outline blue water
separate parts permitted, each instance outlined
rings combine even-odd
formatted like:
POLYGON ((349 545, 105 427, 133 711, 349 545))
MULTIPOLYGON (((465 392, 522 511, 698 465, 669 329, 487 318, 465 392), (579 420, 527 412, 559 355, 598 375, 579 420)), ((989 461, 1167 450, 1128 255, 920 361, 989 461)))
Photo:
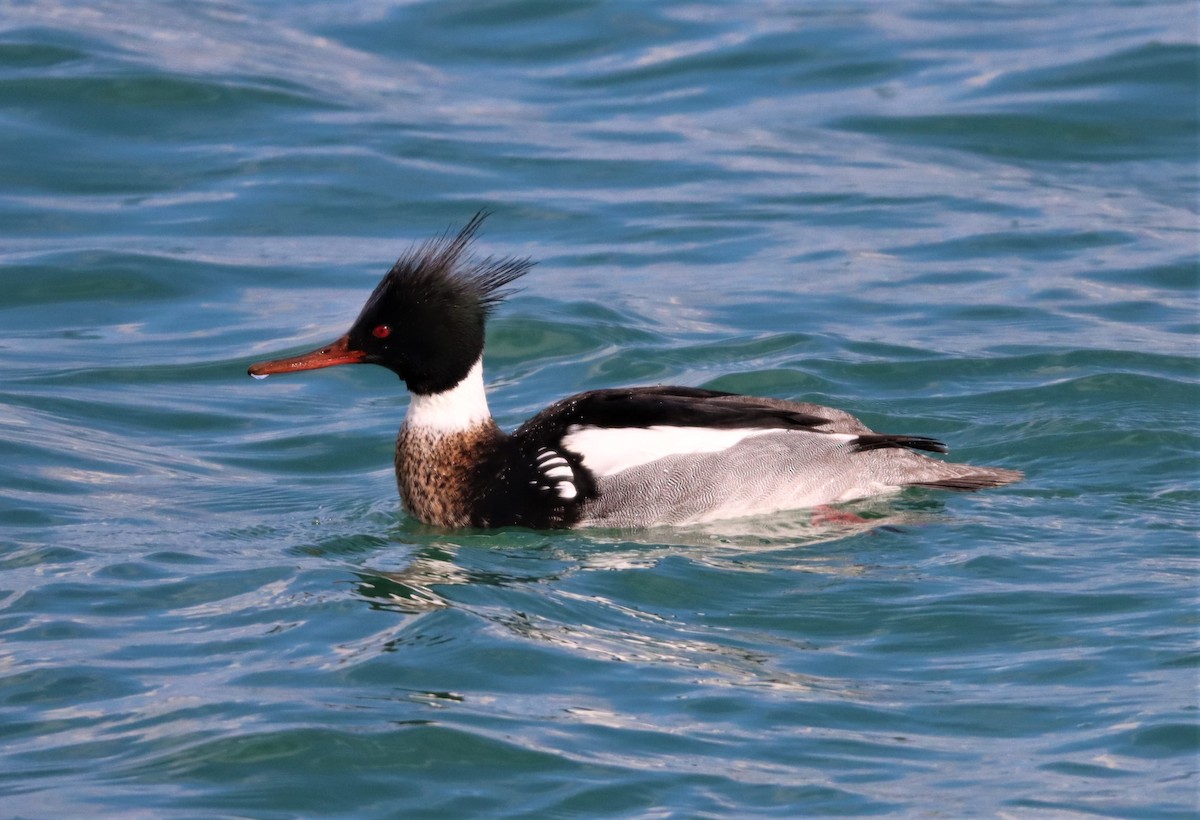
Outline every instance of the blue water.
POLYGON ((0 816, 800 816, 823 815, 1187 817, 1200 810, 1197 611, 1200 53, 1195 5, 1187 2, 637 3, 33 1, 0 5, 0 816), (680 383, 836 404, 881 430, 944 438, 958 460, 1026 470, 1024 483, 978 495, 919 493, 855 506, 865 525, 814 525, 804 512, 717 528, 639 532, 446 532, 418 525, 400 510, 390 469, 392 439, 408 398, 382 368, 346 368, 252 382, 249 362, 314 346, 343 333, 380 273, 412 245, 489 207, 481 252, 535 257, 540 264, 491 326, 486 364, 494 414, 509 428, 566 392, 627 384, 680 383))

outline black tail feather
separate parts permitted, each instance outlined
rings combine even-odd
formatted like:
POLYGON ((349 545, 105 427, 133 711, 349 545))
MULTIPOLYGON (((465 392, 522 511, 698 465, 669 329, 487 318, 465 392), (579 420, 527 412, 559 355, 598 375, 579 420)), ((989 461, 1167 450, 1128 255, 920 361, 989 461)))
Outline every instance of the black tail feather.
POLYGON ((944 443, 928 437, 899 435, 877 434, 863 434, 858 436, 853 443, 858 452, 881 449, 896 448, 903 448, 943 454, 948 453, 948 448, 944 443))

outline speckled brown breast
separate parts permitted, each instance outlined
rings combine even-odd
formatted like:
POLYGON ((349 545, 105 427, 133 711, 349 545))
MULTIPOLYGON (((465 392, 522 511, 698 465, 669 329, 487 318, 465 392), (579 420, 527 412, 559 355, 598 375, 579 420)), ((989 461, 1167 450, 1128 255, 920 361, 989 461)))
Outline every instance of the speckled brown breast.
POLYGON ((476 487, 475 469, 504 436, 495 423, 490 420, 467 431, 452 433, 409 428, 408 424, 401 426, 397 437, 395 463, 398 487, 405 508, 415 517, 428 524, 447 527, 463 527, 472 525, 471 513, 476 487))

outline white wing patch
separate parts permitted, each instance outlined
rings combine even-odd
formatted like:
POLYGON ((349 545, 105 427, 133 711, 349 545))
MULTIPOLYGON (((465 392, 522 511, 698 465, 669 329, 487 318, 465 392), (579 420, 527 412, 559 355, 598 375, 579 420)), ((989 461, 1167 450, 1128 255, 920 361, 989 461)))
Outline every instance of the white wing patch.
MULTIPOLYGON (((570 427, 562 441, 564 447, 580 455, 585 466, 598 476, 609 476, 668 456, 723 451, 749 437, 775 433, 791 432, 802 433, 807 431, 788 431, 783 428, 750 428, 718 429, 702 427, 653 426, 646 428, 604 428, 575 425, 570 427)), ((853 439, 854 435, 821 433, 847 441, 853 439)))
POLYGON ((570 465, 563 455, 553 450, 543 449, 537 454, 536 461, 539 474, 545 479, 546 486, 555 491, 560 498, 569 500, 575 498, 577 494, 574 478, 574 473, 570 465))

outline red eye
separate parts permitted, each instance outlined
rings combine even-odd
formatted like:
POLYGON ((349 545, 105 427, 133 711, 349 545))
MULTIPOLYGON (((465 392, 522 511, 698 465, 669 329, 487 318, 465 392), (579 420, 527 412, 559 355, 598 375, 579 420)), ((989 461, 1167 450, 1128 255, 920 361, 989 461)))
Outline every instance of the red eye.
POLYGON ((384 339, 390 336, 391 332, 392 332, 390 326, 386 325, 378 325, 371 331, 373 336, 380 339, 384 339))

